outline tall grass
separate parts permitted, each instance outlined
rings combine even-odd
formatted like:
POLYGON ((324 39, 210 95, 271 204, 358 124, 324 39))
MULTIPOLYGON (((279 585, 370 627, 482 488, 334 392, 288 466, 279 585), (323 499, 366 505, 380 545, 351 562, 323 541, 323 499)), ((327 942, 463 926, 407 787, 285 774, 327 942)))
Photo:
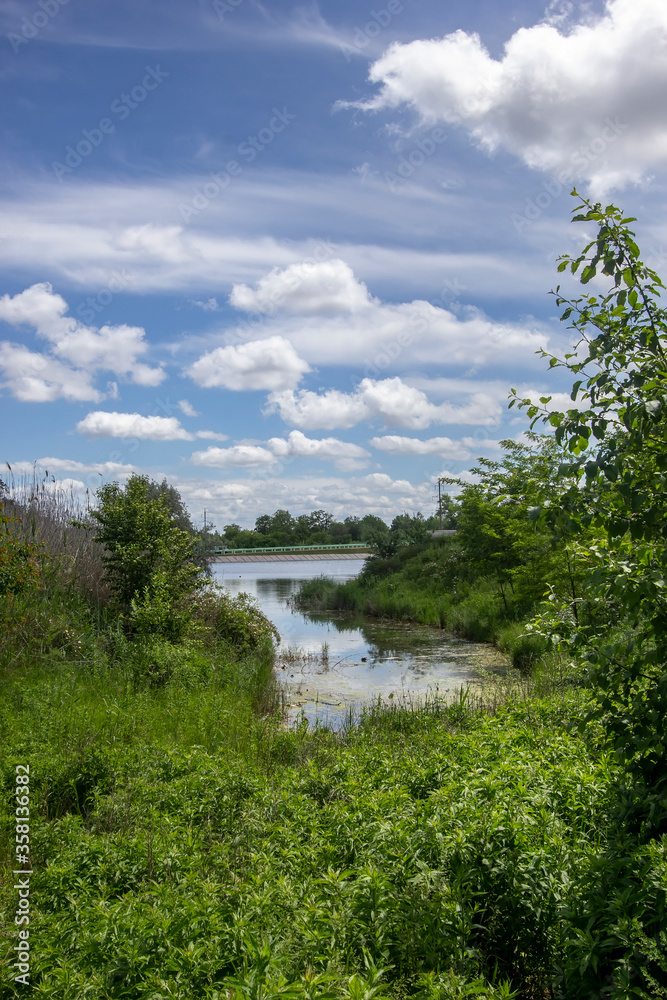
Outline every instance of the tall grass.
POLYGON ((106 604, 109 596, 102 561, 103 550, 94 537, 94 523, 89 516, 90 494, 83 499, 70 489, 58 485, 53 477, 22 474, 16 477, 8 465, 8 473, 1 477, 7 489, 4 498, 0 492, 7 514, 17 519, 14 529, 19 536, 38 545, 43 555, 44 582, 49 596, 75 589, 100 608, 106 604))
POLYGON ((472 578, 461 567, 461 556, 456 538, 446 538, 433 543, 412 547, 389 559, 371 558, 358 578, 340 585, 324 577, 305 582, 293 600, 299 608, 318 611, 331 610, 424 624, 443 629, 456 636, 474 641, 494 643, 509 656, 514 667, 526 671, 532 669, 546 651, 546 645, 536 637, 527 635, 520 622, 532 611, 532 604, 504 597, 496 579, 482 577, 472 578))

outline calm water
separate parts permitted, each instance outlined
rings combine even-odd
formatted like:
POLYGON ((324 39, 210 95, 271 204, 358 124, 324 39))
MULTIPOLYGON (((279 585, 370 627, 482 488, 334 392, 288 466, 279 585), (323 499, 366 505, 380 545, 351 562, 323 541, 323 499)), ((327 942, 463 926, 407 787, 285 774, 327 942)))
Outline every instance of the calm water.
POLYGON ((285 688, 290 717, 296 719, 303 713, 312 723, 316 718, 335 726, 366 702, 379 699, 417 701, 429 694, 460 688, 475 679, 475 668, 485 647, 448 638, 438 630, 422 626, 382 622, 375 619, 342 617, 334 614, 305 614, 292 608, 288 601, 303 581, 323 575, 341 582, 354 578, 362 570, 364 559, 258 563, 217 563, 212 568, 215 578, 233 594, 245 592, 257 598, 265 614, 277 627, 281 636, 276 668, 285 688))

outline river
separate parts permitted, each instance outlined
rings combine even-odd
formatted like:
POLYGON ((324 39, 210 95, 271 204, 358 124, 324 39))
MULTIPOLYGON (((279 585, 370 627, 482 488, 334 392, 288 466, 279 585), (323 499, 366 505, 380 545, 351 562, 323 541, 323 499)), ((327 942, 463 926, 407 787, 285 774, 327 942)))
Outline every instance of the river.
POLYGON ((291 607, 289 600, 303 581, 324 575, 340 582, 355 578, 363 567, 363 559, 323 559, 315 561, 233 563, 219 562, 212 566, 214 578, 233 594, 245 592, 257 599, 263 611, 279 630, 281 641, 276 660, 276 670, 284 688, 289 719, 293 721, 304 715, 312 724, 316 720, 336 728, 368 702, 377 700, 414 703, 464 687, 476 679, 476 668, 487 647, 448 637, 438 629, 404 623, 394 623, 366 617, 352 618, 331 613, 304 613, 291 607))

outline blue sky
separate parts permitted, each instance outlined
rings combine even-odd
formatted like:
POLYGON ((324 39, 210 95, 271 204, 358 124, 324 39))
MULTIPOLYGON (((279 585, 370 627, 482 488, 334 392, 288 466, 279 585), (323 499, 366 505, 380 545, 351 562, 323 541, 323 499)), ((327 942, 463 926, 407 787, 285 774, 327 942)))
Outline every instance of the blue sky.
POLYGON ((497 457, 499 440, 523 434, 528 422, 506 403, 511 385, 524 394, 564 393, 570 385, 534 353, 541 347, 563 353, 571 341, 547 292, 557 284, 556 257, 579 249, 589 232, 570 223, 572 185, 635 214, 643 254, 658 271, 666 272, 667 10, 662 0, 443 3, 427 0, 305 3, 222 0, 80 4, 73 0, 7 0, 0 15, 3 149, 0 203, 0 405, 2 456, 19 476, 35 466, 77 492, 139 471, 176 484, 196 521, 252 525, 259 513, 324 508, 339 516, 433 511, 438 475, 464 475, 480 456, 497 457))

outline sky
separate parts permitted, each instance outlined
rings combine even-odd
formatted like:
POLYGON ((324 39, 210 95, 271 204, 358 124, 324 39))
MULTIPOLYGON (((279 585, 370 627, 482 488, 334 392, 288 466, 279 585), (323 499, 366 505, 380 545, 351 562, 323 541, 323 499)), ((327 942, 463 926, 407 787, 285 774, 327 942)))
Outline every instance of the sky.
POLYGON ((439 476, 466 479, 480 457, 498 459, 501 439, 520 439, 530 425, 524 413, 507 407, 511 387, 524 396, 553 395, 553 408, 568 406, 571 378, 543 360, 541 349, 561 356, 573 342, 550 292, 563 277, 555 271, 560 254, 577 253, 594 232, 571 221, 573 185, 585 196, 619 205, 632 216, 645 261, 667 275, 667 6, 663 0, 593 0, 589 3, 473 0, 335 0, 296 4, 288 0, 113 0, 5 0, 0 11, 2 170, 0 193, 0 458, 18 479, 36 474, 80 495, 137 472, 177 486, 195 522, 252 526, 259 515, 285 507, 295 515, 322 508, 337 516, 434 512, 439 476))

